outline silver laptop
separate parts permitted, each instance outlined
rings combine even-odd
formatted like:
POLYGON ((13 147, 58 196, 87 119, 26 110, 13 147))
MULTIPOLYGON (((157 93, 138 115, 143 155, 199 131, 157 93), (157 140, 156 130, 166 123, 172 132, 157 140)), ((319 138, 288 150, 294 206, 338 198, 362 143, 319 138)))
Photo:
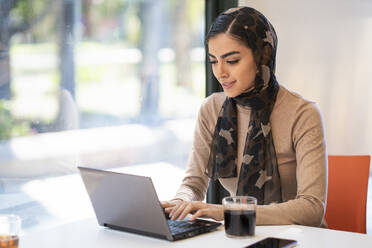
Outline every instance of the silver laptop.
POLYGON ((78 167, 95 212, 99 225, 105 226, 114 229, 169 240, 173 241, 190 237, 203 233, 215 230, 221 223, 199 219, 195 221, 173 221, 168 219, 161 206, 151 179, 150 177, 139 176, 96 169, 83 167, 78 167))

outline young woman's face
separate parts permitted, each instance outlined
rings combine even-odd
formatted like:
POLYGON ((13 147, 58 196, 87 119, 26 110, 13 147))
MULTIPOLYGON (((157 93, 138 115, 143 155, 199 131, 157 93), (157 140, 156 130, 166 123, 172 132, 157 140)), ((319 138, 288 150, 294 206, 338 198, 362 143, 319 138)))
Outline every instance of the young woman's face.
POLYGON ((209 39, 208 46, 209 50, 208 53, 210 62, 212 66, 213 73, 223 88, 226 95, 230 97, 235 97, 248 90, 254 87, 254 80, 257 72, 257 68, 253 56, 251 49, 245 46, 229 35, 225 34, 219 34, 209 39))

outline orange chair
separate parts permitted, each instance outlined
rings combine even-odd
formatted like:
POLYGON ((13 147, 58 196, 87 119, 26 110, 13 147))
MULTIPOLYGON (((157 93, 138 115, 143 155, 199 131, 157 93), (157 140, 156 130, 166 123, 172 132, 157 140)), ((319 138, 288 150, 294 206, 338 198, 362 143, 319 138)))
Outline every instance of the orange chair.
POLYGON ((366 233, 366 206, 369 174, 370 160, 370 156, 340 156, 330 155, 328 158, 328 190, 326 211, 325 215, 325 219, 330 229, 363 233, 366 233))

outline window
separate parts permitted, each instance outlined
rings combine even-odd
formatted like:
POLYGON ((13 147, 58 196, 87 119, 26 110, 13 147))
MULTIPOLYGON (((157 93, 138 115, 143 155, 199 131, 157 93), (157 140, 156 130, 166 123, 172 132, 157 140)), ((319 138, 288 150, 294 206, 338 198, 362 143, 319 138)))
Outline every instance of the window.
POLYGON ((155 185, 164 185, 158 193, 160 198, 171 197, 179 184, 191 146, 196 115, 201 102, 205 95, 204 39, 204 0, 163 0, 159 1, 133 0, 84 0, 78 1, 64 0, 51 4, 52 0, 29 1, 25 0, 16 1, 6 0, 1 2, 0 37, 0 213, 12 213, 22 216, 24 232, 48 227, 91 215, 89 202, 77 172, 77 165, 99 168, 112 168, 133 173, 140 173, 153 176, 155 185), (167 180, 168 187, 160 180, 171 173, 175 176, 167 180))

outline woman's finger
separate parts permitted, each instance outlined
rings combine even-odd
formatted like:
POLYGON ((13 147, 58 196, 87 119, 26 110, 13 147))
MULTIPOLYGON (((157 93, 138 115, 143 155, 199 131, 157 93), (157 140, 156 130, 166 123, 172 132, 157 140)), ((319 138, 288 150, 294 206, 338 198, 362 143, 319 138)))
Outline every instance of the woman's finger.
POLYGON ((169 216, 170 216, 172 220, 176 220, 178 217, 182 212, 185 207, 186 207, 187 203, 179 203, 181 204, 176 204, 176 206, 174 206, 169 214, 169 216))
POLYGON ((175 207, 167 207, 169 208, 164 208, 165 213, 170 214, 171 212, 174 208, 175 207))
POLYGON ((209 212, 207 208, 202 208, 204 209, 200 209, 197 211, 191 216, 190 221, 193 221, 202 216, 210 217, 208 213, 209 212))
POLYGON ((164 208, 173 207, 177 204, 171 202, 165 201, 161 201, 163 202, 160 202, 162 207, 164 208))
POLYGON ((203 208, 203 204, 200 202, 190 202, 184 209, 180 215, 179 218, 181 220, 183 220, 189 213, 193 213, 196 210, 200 210, 198 209, 203 208))

